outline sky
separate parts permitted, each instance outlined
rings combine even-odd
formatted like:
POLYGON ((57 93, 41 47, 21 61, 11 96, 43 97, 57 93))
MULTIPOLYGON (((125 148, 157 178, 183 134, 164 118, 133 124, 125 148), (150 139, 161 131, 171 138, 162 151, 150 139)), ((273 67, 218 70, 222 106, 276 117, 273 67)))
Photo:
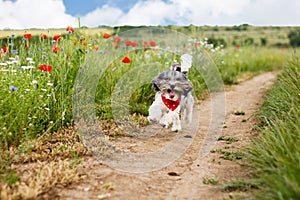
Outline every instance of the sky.
POLYGON ((78 18, 80 18, 81 26, 96 27, 103 25, 114 26, 131 25, 135 26, 142 25, 178 25, 180 26, 192 24, 198 26, 206 25, 215 26, 229 26, 247 24, 257 26, 300 26, 300 0, 0 0, 0 29, 56 28, 64 28, 68 26, 78 27, 78 18))

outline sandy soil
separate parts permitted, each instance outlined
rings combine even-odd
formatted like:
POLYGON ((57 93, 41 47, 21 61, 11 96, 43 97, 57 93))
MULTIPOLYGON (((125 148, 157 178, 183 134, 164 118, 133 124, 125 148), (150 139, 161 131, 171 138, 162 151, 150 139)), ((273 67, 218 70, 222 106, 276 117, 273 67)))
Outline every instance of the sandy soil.
POLYGON ((61 188, 54 188, 55 196, 60 199, 157 199, 211 199, 215 200, 227 198, 232 193, 222 192, 222 186, 230 181, 247 176, 247 172, 238 164, 242 161, 239 156, 227 157, 225 152, 237 152, 254 137, 255 114, 262 102, 266 90, 271 87, 276 77, 276 73, 269 72, 254 77, 230 88, 224 93, 214 94, 196 106, 194 112, 194 120, 192 125, 183 127, 183 132, 173 133, 168 130, 163 130, 155 125, 147 127, 141 134, 130 137, 121 137, 115 140, 114 144, 119 151, 117 155, 105 160, 94 157, 85 157, 82 165, 78 170, 81 176, 85 178, 80 181, 61 188), (131 152, 141 156, 135 161, 128 156, 131 152), (157 163, 152 163, 157 155, 162 155, 157 163), (163 163, 162 158, 170 159, 167 164, 163 163), (153 152, 153 157, 149 154, 142 153, 153 152), (212 184, 209 180, 214 180, 216 184, 212 184), (118 163, 124 167, 118 168, 118 163), (152 132, 148 135, 143 133, 152 132))

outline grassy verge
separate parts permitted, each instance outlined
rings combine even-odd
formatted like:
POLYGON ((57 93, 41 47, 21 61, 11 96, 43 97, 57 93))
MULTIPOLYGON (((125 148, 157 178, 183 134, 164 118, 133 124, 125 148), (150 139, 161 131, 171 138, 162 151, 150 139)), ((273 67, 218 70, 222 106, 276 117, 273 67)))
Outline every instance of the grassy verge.
POLYGON ((263 199, 300 199, 300 179, 299 175, 300 169, 300 58, 298 53, 287 66, 279 77, 275 86, 267 95, 266 100, 261 109, 259 114, 260 124, 260 133, 250 146, 246 154, 246 158, 250 167, 259 186, 259 191, 256 198, 263 199))

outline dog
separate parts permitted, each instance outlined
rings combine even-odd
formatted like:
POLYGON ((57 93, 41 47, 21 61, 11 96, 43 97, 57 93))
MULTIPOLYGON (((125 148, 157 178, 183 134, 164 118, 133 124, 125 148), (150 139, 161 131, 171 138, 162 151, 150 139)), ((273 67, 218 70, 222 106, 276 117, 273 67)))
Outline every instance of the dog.
POLYGON ((170 70, 162 72, 155 77, 152 81, 152 87, 156 92, 155 96, 155 100, 149 108, 149 112, 148 121, 152 123, 153 122, 157 122, 166 128, 168 128, 172 123, 171 131, 182 131, 180 116, 181 113, 183 120, 189 125, 192 121, 192 116, 194 101, 192 94, 193 88, 193 84, 189 81, 187 76, 189 67, 183 66, 176 63, 171 66, 170 70), (184 71, 181 70, 184 69, 184 71))

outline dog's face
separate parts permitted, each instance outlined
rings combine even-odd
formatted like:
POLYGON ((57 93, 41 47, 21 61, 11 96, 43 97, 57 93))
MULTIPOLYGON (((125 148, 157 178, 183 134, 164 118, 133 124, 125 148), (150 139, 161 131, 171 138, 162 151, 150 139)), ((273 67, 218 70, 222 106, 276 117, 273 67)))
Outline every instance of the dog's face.
POLYGON ((176 101, 183 95, 185 95, 189 92, 193 90, 193 86, 191 82, 187 79, 186 75, 178 71, 175 71, 171 70, 169 71, 165 71, 161 73, 156 77, 152 80, 153 88, 156 90, 161 92, 166 98, 171 100, 176 101))

